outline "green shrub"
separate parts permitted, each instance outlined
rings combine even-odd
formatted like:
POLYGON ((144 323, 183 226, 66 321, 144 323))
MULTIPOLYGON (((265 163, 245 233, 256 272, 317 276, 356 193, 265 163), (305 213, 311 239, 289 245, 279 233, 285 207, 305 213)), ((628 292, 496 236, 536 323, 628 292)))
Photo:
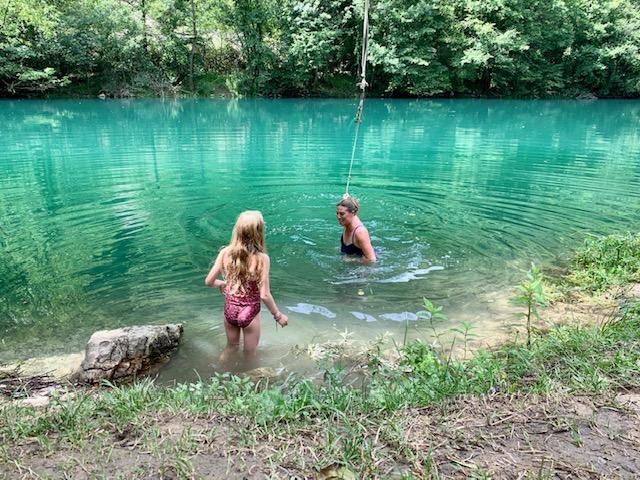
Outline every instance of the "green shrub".
POLYGON ((573 271, 569 278, 572 283, 593 292, 601 292, 612 286, 635 282, 640 282, 640 234, 629 234, 623 235, 611 235, 603 237, 588 238, 581 249, 576 254, 572 263, 573 271))

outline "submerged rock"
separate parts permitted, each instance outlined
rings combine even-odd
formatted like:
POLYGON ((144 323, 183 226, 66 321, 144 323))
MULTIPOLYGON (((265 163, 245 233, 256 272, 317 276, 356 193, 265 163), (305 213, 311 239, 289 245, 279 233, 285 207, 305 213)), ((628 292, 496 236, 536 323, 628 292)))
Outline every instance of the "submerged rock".
POLYGON ((84 383, 97 383, 104 379, 112 381, 129 381, 133 376, 146 374, 155 366, 164 363, 178 346, 183 332, 183 327, 180 323, 156 326, 133 326, 114 330, 94 332, 87 344, 85 354, 77 379, 84 383))
POLYGON ((280 375, 281 371, 278 371, 273 368, 269 367, 258 367, 244 373, 244 375, 248 377, 254 381, 258 381, 264 379, 272 379, 276 378, 280 375))
POLYGON ((596 95, 591 92, 585 92, 576 96, 577 101, 578 100, 587 101, 597 100, 598 98, 596 95))

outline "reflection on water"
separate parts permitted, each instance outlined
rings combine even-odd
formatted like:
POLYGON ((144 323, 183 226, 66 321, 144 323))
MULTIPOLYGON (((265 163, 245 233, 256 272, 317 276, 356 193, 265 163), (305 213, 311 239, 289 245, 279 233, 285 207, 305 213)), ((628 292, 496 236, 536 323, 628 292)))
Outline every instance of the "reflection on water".
POLYGON ((380 261, 368 267, 339 257, 340 230, 333 209, 342 193, 351 152, 354 102, 345 100, 175 101, 0 101, 0 285, 3 295, 0 301, 1 360, 79 350, 93 330, 142 323, 184 322, 186 339, 173 368, 183 372, 225 369, 218 361, 224 346, 221 297, 201 283, 219 248, 228 242, 236 214, 245 209, 262 209, 267 225, 267 242, 272 261, 272 288, 280 307, 290 313, 291 327, 277 332, 265 323, 261 364, 275 366, 293 361, 286 356, 292 345, 330 339, 346 328, 364 340, 389 330, 400 336, 407 320, 414 322, 424 296, 443 306, 452 322, 467 320, 492 333, 510 318, 492 299, 495 293, 513 286, 531 260, 544 264, 562 262, 586 234, 638 230, 640 222, 640 101, 479 101, 371 100, 367 103, 351 190, 362 201, 361 217, 371 233, 380 261))

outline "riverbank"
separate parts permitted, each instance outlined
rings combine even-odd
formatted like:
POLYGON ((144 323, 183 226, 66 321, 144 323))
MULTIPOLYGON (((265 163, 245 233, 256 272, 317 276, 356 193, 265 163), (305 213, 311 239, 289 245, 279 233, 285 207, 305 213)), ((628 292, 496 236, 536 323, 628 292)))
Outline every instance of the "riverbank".
POLYGON ((225 375, 201 382, 163 389, 146 380, 132 385, 92 391, 78 390, 66 400, 54 399, 46 410, 14 405, 2 406, 0 461, 6 478, 62 478, 60 471, 78 478, 286 478, 413 478, 436 477, 513 478, 524 473, 542 478, 570 473, 575 479, 599 476, 631 479, 640 466, 640 306, 627 307, 623 317, 606 325, 556 327, 536 338, 530 350, 522 344, 506 344, 495 350, 477 352, 470 360, 442 362, 433 350, 421 343, 409 344, 396 366, 388 366, 372 350, 360 381, 345 382, 348 372, 337 367, 327 368, 325 383, 292 378, 277 387, 225 375))
MULTIPOLYGON (((608 298, 617 308, 611 315, 593 317, 590 324, 565 319, 564 324, 532 329, 530 347, 521 333, 512 341, 456 359, 442 343, 413 342, 396 347, 397 355, 390 359, 382 342, 373 342, 353 363, 329 348, 323 360, 323 380, 288 377, 275 384, 227 375, 165 389, 147 379, 128 386, 107 385, 99 390, 74 389, 65 397, 54 398, 47 408, 39 409, 11 403, 0 407, 0 471, 4 478, 195 478, 566 478, 634 478, 640 470, 640 323, 640 302, 635 298, 608 298)), ((638 235, 590 240, 574 259, 572 272, 554 285, 554 295, 566 302, 577 296, 610 297, 638 279, 640 261, 638 235)))

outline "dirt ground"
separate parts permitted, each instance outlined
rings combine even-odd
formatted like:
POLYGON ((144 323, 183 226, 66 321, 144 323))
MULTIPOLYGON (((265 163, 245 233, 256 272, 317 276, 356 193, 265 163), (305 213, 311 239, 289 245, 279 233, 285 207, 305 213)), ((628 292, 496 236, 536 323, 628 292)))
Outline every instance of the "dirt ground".
POLYGON ((352 464, 365 466, 364 471, 356 472, 336 464, 337 453, 349 448, 349 435, 328 439, 322 421, 301 426, 282 425, 281 433, 262 437, 253 433, 249 420, 177 415, 149 419, 123 430, 97 431, 72 443, 50 436, 47 440, 29 439, 17 445, 5 445, 5 461, 0 464, 0 479, 54 478, 59 479, 121 478, 150 479, 199 478, 214 479, 273 478, 279 479, 314 478, 320 479, 403 478, 546 479, 631 479, 640 478, 640 392, 623 392, 613 396, 506 396, 501 394, 457 399, 437 407, 400 411, 387 420, 398 434, 390 435, 388 428, 367 428, 358 432, 367 447, 360 452, 363 459, 352 464))
POLYGON ((539 397, 529 396, 509 398, 497 396, 455 401, 437 410, 416 411, 406 426, 407 435, 415 448, 432 450, 439 475, 443 478, 467 478, 482 473, 491 478, 574 478, 578 479, 605 478, 640 478, 640 395, 636 392, 627 392, 613 397, 539 397))

